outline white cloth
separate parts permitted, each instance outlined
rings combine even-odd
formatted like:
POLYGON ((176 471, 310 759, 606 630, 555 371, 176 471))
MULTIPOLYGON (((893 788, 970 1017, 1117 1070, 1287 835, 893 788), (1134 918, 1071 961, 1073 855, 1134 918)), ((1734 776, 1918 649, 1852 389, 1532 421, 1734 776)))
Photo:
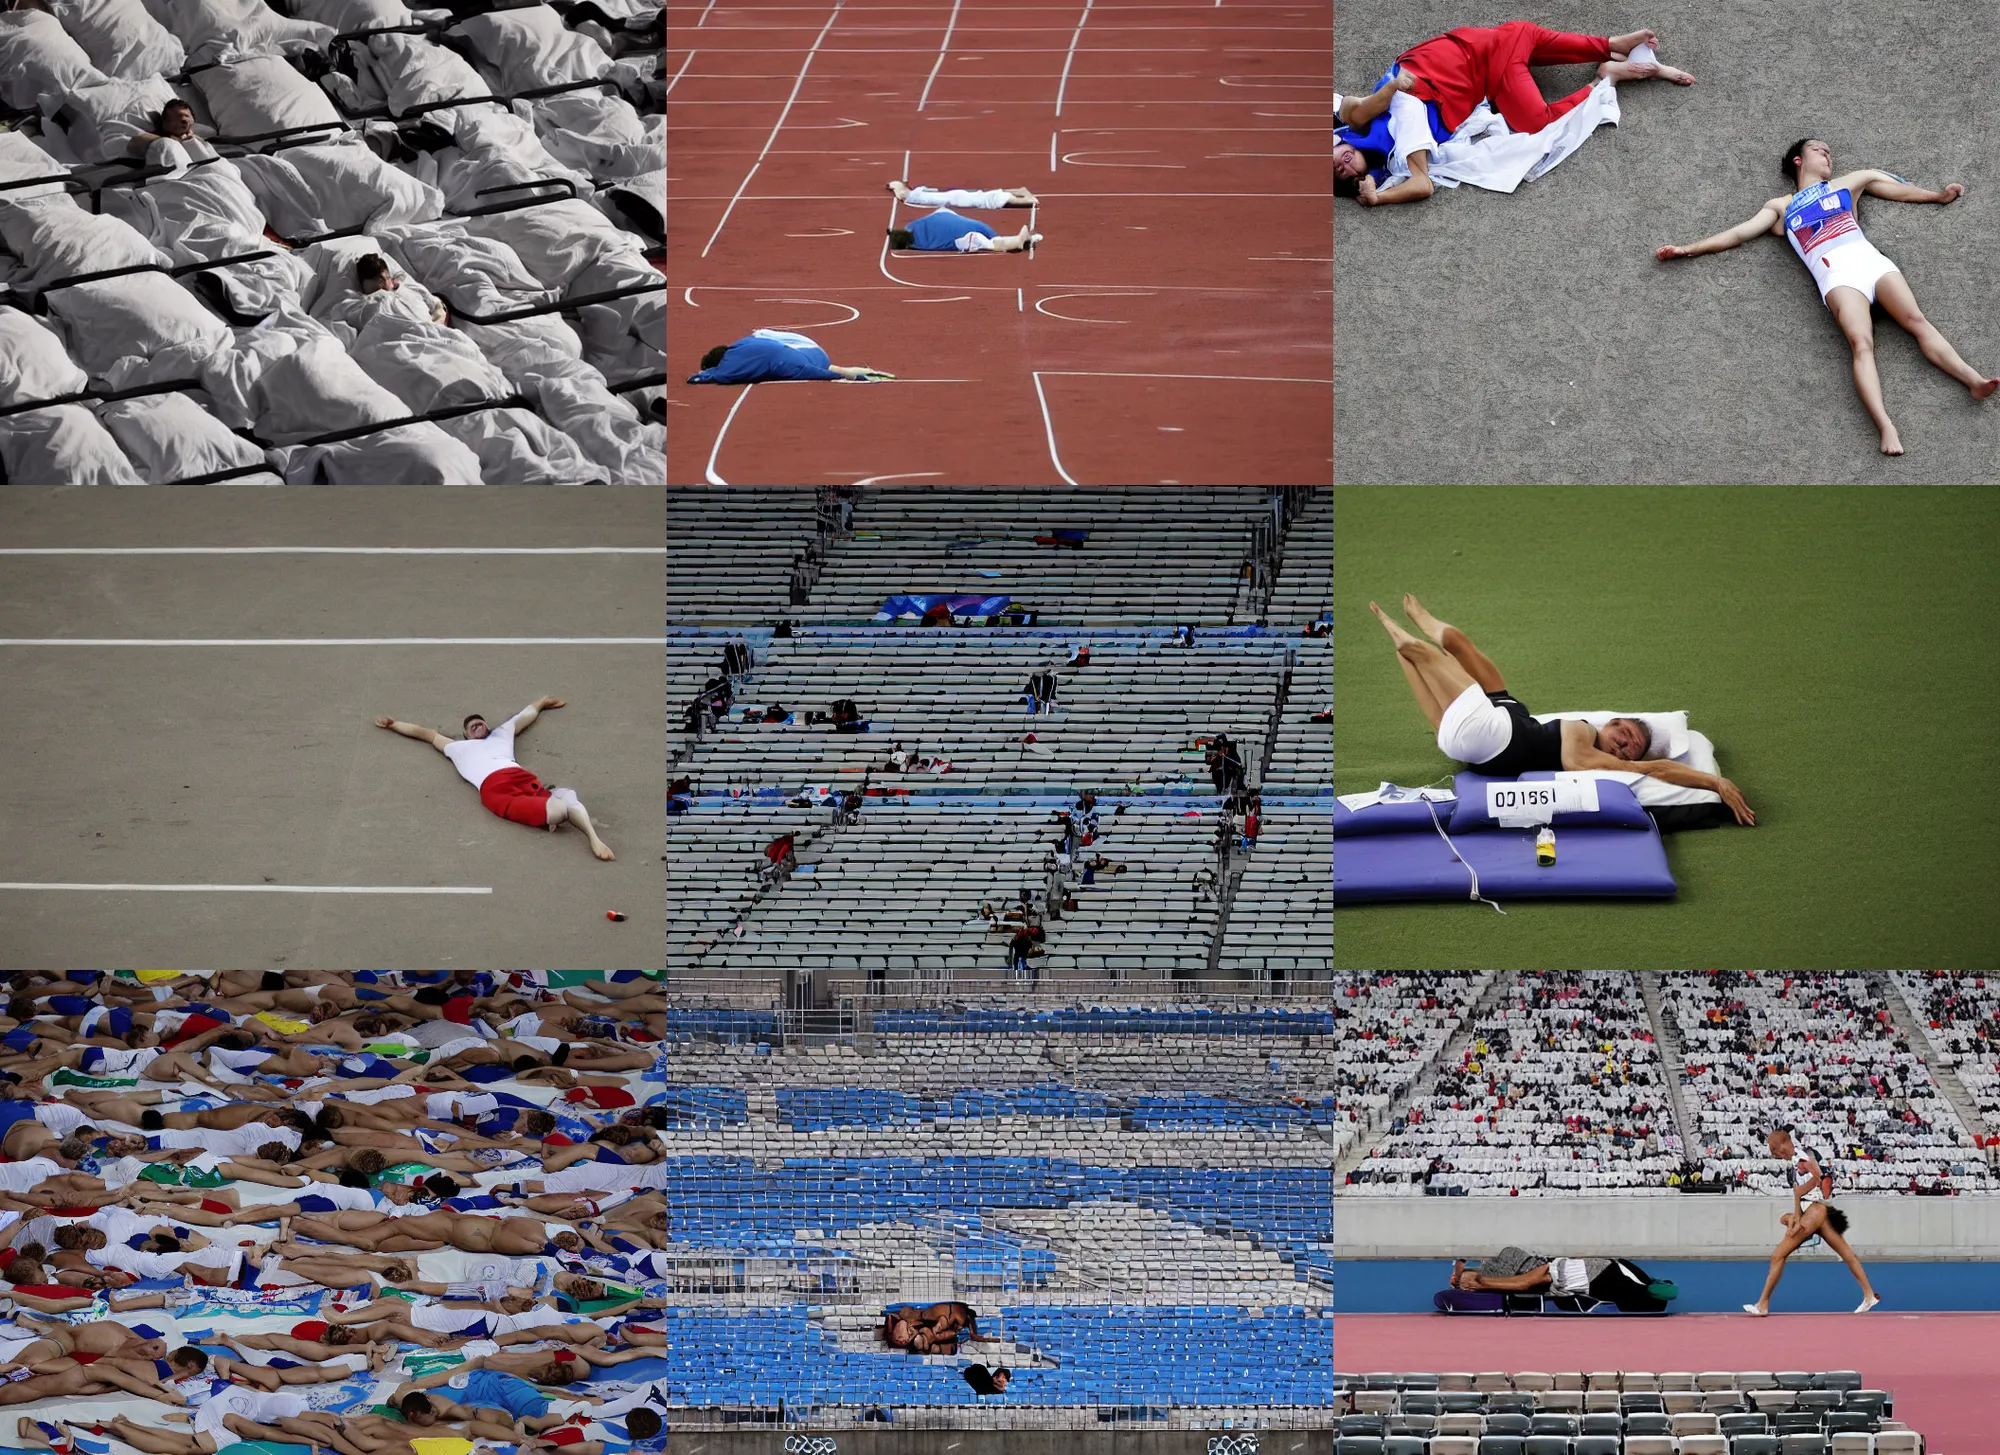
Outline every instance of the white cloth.
POLYGON ((1598 711, 1573 712, 1535 714, 1537 722, 1549 722, 1559 718, 1584 720, 1595 734, 1615 717, 1635 719, 1645 725, 1649 733, 1648 759, 1685 759, 1690 749, 1686 712, 1650 713, 1598 711))
POLYGON ((954 246, 956 250, 965 253, 995 250, 995 239, 978 233, 966 233, 955 240, 954 246))
POLYGON ((1567 1258, 1556 1258, 1550 1263, 1551 1292, 1561 1296, 1588 1293, 1589 1279, 1586 1265, 1583 1259, 1567 1258))
POLYGON ((1392 181, 1411 172, 1408 157, 1417 153, 1431 153, 1435 162, 1439 144, 1431 127, 1427 104, 1407 92, 1398 91, 1389 99, 1388 126, 1393 146, 1388 166, 1392 181))
POLYGON ((1509 194, 1522 183, 1539 178, 1579 148, 1600 124, 1619 125, 1621 114, 1614 83, 1601 78, 1584 101, 1540 131, 1530 134, 1514 133, 1487 103, 1482 102, 1447 142, 1434 150, 1428 171, 1433 181, 1447 187, 1466 183, 1509 194))
POLYGON ((284 1391, 264 1392, 239 1386, 226 1390, 197 1407, 194 1416, 194 1429, 198 1433, 219 1437, 224 1431, 224 1419, 234 1413, 256 1423, 268 1424, 282 1418, 296 1417, 306 1412, 308 1406, 305 1396, 284 1391))
POLYGON ((520 767, 514 756, 514 739, 518 714, 504 723, 490 728, 488 735, 481 739, 465 739, 449 742, 443 750, 463 778, 477 789, 487 777, 500 769, 520 767))
POLYGON ((977 190, 967 189, 937 189, 924 186, 912 186, 904 200, 908 206, 923 207, 969 208, 983 210, 1003 209, 1009 204, 1010 194, 1006 189, 977 190))
POLYGON ((1470 765, 1486 762, 1504 750, 1512 739, 1513 720, 1505 710, 1491 701, 1477 683, 1472 683, 1445 710, 1437 730, 1437 746, 1449 758, 1470 765))

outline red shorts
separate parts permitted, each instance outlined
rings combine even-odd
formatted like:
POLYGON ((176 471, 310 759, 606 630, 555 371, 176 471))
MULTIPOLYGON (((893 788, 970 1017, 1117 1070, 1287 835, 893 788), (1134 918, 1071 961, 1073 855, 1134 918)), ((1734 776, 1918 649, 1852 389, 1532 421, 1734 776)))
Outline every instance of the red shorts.
POLYGON ((491 812, 507 820, 529 826, 547 827, 549 792, 532 773, 520 768, 502 768, 488 775, 481 783, 479 792, 482 804, 491 812))

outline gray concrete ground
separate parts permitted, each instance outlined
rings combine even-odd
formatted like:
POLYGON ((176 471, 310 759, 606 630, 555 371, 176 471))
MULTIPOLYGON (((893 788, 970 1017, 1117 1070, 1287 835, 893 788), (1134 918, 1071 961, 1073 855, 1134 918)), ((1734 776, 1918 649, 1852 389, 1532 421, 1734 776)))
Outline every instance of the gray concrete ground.
MULTIPOLYGON (((0 882, 491 886, 492 895, 444 896, 0 890, 0 967, 143 965, 340 968, 523 965, 606 969, 660 965, 664 941, 664 658, 660 646, 0 646, 7 684, 10 787, 0 806, 0 882), (372 726, 384 714, 456 734, 466 712, 508 716, 544 692, 567 700, 520 738, 518 759, 547 782, 574 786, 619 860, 600 865, 573 828, 550 834, 499 820, 433 748, 372 726)), ((155 555, 0 557, 0 637, 659 637, 665 614, 662 556, 155 555)), ((0 495, 0 544, 10 548, 140 545, 663 546, 664 497, 655 490, 20 491, 0 495)))
POLYGON ((671 1431, 668 1455, 1333 1455, 1334 1437, 1329 1414, 1327 1430, 1212 1431, 1208 1432, 1138 1431, 1111 1433, 1072 1430, 942 1431, 853 1430, 850 1426, 821 1433, 671 1431))
MULTIPOLYGON (((1828 140, 1837 169, 1873 165, 1933 189, 1958 180, 1967 194, 1949 207, 1866 199, 1858 211, 1866 235, 1903 269, 1921 307, 1975 369, 2000 374, 2000 292, 1993 241, 2000 233, 2000 88, 1993 71, 2000 19, 1994 0, 1911 0, 1831 6, 1808 0, 1511 6, 1492 0, 1338 0, 1335 84, 1365 90, 1405 48, 1454 27, 1525 18, 1554 29, 1613 35, 1648 25, 1662 33, 1661 57, 1698 77, 1692 89, 1651 81, 1621 87, 1622 126, 1602 129, 1550 174, 1507 196, 1462 186, 1419 204, 1366 210, 1345 199, 1336 206, 1336 480, 1351 483, 2000 483, 2000 396, 1981 404, 1922 358, 1912 339, 1877 309, 1876 336, 1885 400, 1908 454, 1885 459, 1850 383, 1848 346, 1787 241, 1773 235, 1719 255, 1658 263, 1656 246, 1691 243, 1752 216, 1764 200, 1788 190, 1780 157, 1802 135, 1828 140)), ((1590 79, 1589 67, 1538 71, 1545 96, 1557 97, 1590 79)))

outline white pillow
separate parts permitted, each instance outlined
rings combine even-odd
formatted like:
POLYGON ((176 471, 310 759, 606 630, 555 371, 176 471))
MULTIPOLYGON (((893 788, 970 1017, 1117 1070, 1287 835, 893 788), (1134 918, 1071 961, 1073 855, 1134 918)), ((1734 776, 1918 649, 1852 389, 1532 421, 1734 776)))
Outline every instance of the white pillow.
POLYGON ((88 387, 88 378, 67 353, 56 334, 23 311, 10 307, 0 307, 0 405, 10 405, 80 393, 88 387))
POLYGON ((32 10, 0 11, 0 100, 19 110, 35 108, 44 94, 58 97, 75 87, 104 79, 86 51, 67 34, 55 15, 32 10))
MULTIPOLYGON (((0 131, 0 182, 13 182, 28 178, 64 174, 70 170, 26 135, 17 131, 0 131)), ((40 187, 26 187, 0 193, 7 201, 21 202, 33 197, 64 195, 60 187, 53 183, 40 187)))
POLYGON ((413 21, 412 11, 400 0, 296 0, 291 8, 299 18, 328 25, 341 33, 409 24, 413 21))
POLYGON ((140 485, 144 483, 113 438, 88 410, 76 404, 0 418, 0 464, 4 464, 7 482, 14 485, 140 485))
POLYGON ((333 230, 359 226, 372 230, 386 223, 423 221, 440 217, 443 211, 443 193, 379 158, 369 147, 356 141, 342 144, 305 146, 286 150, 283 155, 320 200, 322 215, 333 230))
POLYGON ((282 57, 263 57, 201 70, 193 78, 201 90, 218 133, 226 138, 260 135, 282 129, 323 124, 342 125, 340 114, 327 94, 282 57))
POLYGON ((259 434, 282 442, 405 417, 415 411, 368 376, 331 335, 309 339, 298 350, 274 362, 262 375, 257 388, 263 406, 259 434))
POLYGON ((394 258, 390 257, 377 239, 364 235, 319 241, 311 244, 296 255, 313 269, 313 280, 304 291, 301 301, 305 311, 316 316, 325 304, 360 294, 354 267, 362 256, 379 253, 389 261, 392 273, 398 277, 406 276, 394 258))
POLYGON ((184 43, 191 61, 203 62, 217 58, 226 48, 233 48, 238 56, 275 54, 282 49, 326 48, 334 33, 331 27, 286 18, 259 0, 149 0, 148 9, 184 43))
POLYGON ((147 357, 177 345, 198 344, 215 351, 224 348, 232 337, 229 325, 201 305, 189 291, 160 273, 145 273, 67 287, 45 295, 50 311, 64 321, 74 357, 94 377, 102 377, 121 357, 147 357))
POLYGON ((476 50, 500 72, 501 91, 508 94, 545 86, 605 77, 612 69, 612 58, 592 38, 569 29, 557 12, 544 4, 475 16, 454 27, 473 41, 476 50))
MULTIPOLYGON (((1722 796, 1712 791, 1669 784, 1649 776, 1630 772, 1587 770, 1561 773, 1560 777, 1609 779, 1627 783, 1644 809, 1696 804, 1720 804, 1722 796)), ((1712 742, 1699 732, 1689 729, 1686 733, 1686 751, 1677 759, 1698 771, 1720 777, 1712 742)), ((1633 716, 1633 714, 1609 714, 1608 716, 1633 716)))
POLYGON ((140 82, 108 78, 70 88, 66 99, 47 97, 41 103, 44 114, 57 119, 77 156, 87 162, 99 162, 128 157, 127 144, 142 132, 155 132, 161 109, 177 95, 163 78, 156 76, 140 82))
POLYGON ((114 217, 88 213, 68 195, 44 196, 9 205, 0 204, 0 233, 11 251, 28 264, 27 279, 37 286, 81 274, 137 265, 170 265, 173 259, 153 246, 135 227, 114 217))
POLYGON ((51 10, 106 76, 137 80, 155 75, 179 73, 184 67, 187 59, 181 42, 147 12, 140 0, 47 0, 51 10))
POLYGON ((1572 712, 1535 715, 1538 722, 1548 722, 1560 718, 1580 718, 1589 724, 1594 732, 1599 731, 1611 720, 1618 717, 1633 718, 1645 724, 1651 735, 1647 757, 1680 759, 1688 750, 1687 712, 1650 713, 1598 711, 1581 713, 1572 712))
MULTIPOLYGON (((185 393, 168 393, 115 402, 102 406, 98 417, 149 483, 169 483, 239 466, 266 462, 266 452, 231 431, 185 393)), ((237 483, 254 483, 256 477, 238 477, 237 483)))

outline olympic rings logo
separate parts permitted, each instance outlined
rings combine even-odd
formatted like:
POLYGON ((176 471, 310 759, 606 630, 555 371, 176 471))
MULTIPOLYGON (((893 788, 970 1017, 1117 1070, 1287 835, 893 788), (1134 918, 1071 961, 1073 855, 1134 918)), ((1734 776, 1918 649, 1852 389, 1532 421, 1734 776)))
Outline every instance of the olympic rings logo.
POLYGON ((806 1436, 795 1435, 786 1437, 785 1448, 787 1455, 836 1455, 837 1447, 835 1440, 827 1436, 806 1436))
POLYGON ((1259 1455, 1259 1440, 1254 1432, 1210 1437, 1207 1447, 1207 1455, 1259 1455))

